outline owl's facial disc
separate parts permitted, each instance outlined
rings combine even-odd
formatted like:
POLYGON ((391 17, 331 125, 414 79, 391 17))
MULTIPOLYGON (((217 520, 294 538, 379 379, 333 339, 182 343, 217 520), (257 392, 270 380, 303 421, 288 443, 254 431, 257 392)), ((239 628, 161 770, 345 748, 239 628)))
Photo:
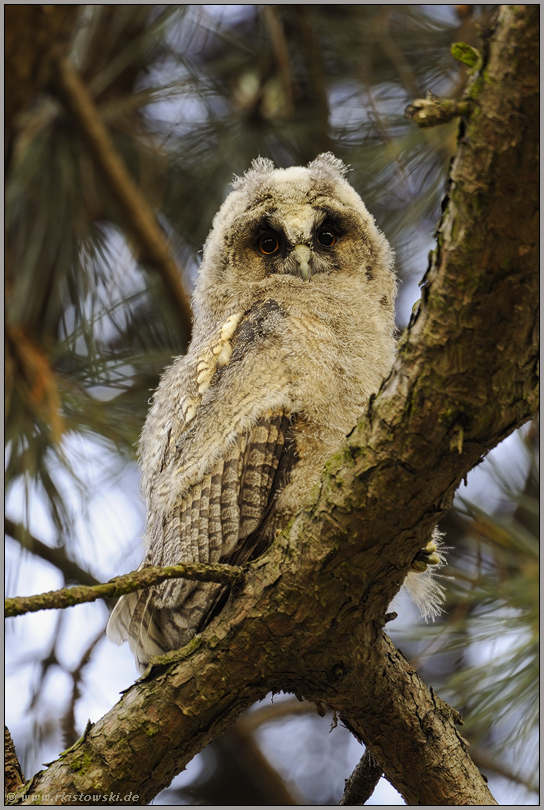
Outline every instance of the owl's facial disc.
POLYGON ((362 266, 367 240, 365 233, 365 224, 360 212, 349 205, 331 198, 312 197, 310 203, 306 193, 295 203, 285 203, 285 212, 267 196, 244 210, 235 221, 233 245, 235 258, 231 266, 243 268, 246 275, 248 268, 254 268, 254 277, 259 280, 276 276, 293 276, 304 282, 320 279, 337 271, 342 267, 342 261, 347 255, 354 266, 362 266))

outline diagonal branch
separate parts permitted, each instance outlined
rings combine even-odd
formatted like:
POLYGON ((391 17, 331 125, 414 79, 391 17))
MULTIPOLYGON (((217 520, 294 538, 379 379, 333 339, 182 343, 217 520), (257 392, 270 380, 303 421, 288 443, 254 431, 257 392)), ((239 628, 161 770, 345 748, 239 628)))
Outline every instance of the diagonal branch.
POLYGON ((346 781, 344 794, 338 806, 362 806, 372 795, 383 773, 381 766, 376 761, 368 749, 367 749, 351 775, 346 781))
POLYGON ((91 586, 99 584, 98 580, 90 573, 82 568, 68 556, 63 547, 51 547, 41 541, 31 534, 23 525, 14 523, 9 518, 5 518, 5 533, 11 537, 25 549, 58 568, 67 580, 91 586))
POLYGON ((494 446, 531 417, 537 408, 538 240, 537 196, 539 7, 503 5, 482 71, 470 89, 478 105, 461 134, 434 256, 425 279, 421 301, 401 341, 395 368, 344 447, 330 461, 311 506, 302 510, 264 556, 249 565, 246 582, 204 632, 183 649, 159 658, 111 711, 86 732, 78 745, 34 779, 36 793, 118 791, 130 784, 142 803, 150 801, 207 743, 232 724, 243 710, 270 691, 284 690, 331 707, 379 761, 387 777, 411 805, 496 805, 456 728, 460 716, 427 688, 382 631, 388 604, 401 585, 413 557, 450 504, 459 481, 494 446))
POLYGON ((185 341, 190 336, 192 313, 190 304, 181 284, 180 273, 164 236, 157 222, 155 215, 118 155, 107 129, 101 119, 99 111, 90 95, 84 82, 68 60, 64 59, 58 62, 58 83, 64 102, 79 128, 97 164, 101 170, 111 193, 120 207, 128 225, 134 242, 140 247, 144 260, 149 262, 161 276, 165 288, 179 315, 180 330, 185 341))

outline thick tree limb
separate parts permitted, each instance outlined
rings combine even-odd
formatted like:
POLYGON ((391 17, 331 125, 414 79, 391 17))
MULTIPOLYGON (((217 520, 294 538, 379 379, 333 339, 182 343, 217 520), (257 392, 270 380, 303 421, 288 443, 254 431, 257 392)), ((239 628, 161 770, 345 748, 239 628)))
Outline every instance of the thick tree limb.
POLYGON ((77 586, 25 597, 13 597, 5 600, 5 617, 12 617, 47 609, 63 609, 79 604, 95 601, 100 598, 108 598, 117 597, 158 584, 168 579, 183 578, 206 582, 217 582, 228 585, 233 585, 241 581, 244 576, 241 567, 218 564, 186 563, 168 567, 151 566, 114 578, 106 583, 90 586, 77 586))
POLYGON ((401 341, 395 368, 340 452, 328 464, 319 492, 263 557, 252 563, 243 590, 232 598, 208 629, 183 649, 159 659, 106 716, 88 729, 78 745, 33 779, 34 793, 134 791, 146 803, 201 749, 266 692, 284 690, 330 706, 365 744, 409 805, 496 805, 455 726, 459 716, 428 689, 382 631, 387 607, 436 521, 448 508, 461 478, 496 444, 531 417, 537 406, 538 222, 537 218, 538 76, 538 6, 502 6, 498 25, 470 95, 478 102, 461 138, 450 176, 449 197, 438 233, 438 246, 425 280, 421 301, 401 341))
POLYGON ((107 129, 102 121, 98 110, 83 81, 67 59, 58 62, 58 83, 64 101, 80 130, 128 224, 133 239, 142 252, 144 260, 150 262, 160 275, 167 292, 180 317, 180 329, 185 340, 190 336, 192 313, 190 304, 181 284, 180 273, 163 234, 156 220, 155 215, 118 155, 107 129))

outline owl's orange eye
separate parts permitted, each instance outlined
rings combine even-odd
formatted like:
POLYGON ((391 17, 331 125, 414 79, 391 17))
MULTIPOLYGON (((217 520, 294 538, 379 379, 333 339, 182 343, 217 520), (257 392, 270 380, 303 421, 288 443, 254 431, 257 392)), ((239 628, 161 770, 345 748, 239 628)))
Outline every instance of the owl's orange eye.
POLYGON ((271 255, 277 252, 279 248, 279 242, 277 238, 273 236, 266 236, 261 238, 259 242, 259 249, 263 254, 267 255, 271 255))
POLYGON ((336 234, 330 229, 326 228, 318 232, 317 237, 317 241, 320 245, 324 246, 329 247, 335 244, 336 240, 336 234))

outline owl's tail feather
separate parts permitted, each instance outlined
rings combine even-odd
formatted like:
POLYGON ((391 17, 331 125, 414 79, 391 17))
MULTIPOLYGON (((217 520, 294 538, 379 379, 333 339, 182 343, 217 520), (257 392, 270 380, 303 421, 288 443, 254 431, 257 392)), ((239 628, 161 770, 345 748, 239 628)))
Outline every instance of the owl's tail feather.
POLYGON ((119 600, 110 617, 106 630, 107 636, 113 643, 120 645, 127 641, 135 657, 140 672, 144 671, 151 658, 185 646, 205 621, 211 606, 215 605, 216 599, 225 588, 217 583, 200 583, 176 580, 123 596, 119 600))
POLYGON ((152 603, 152 594, 147 590, 127 594, 119 599, 109 619, 106 631, 109 640, 118 645, 123 644, 127 640, 136 659, 139 670, 143 672, 151 656, 163 654, 168 649, 164 645, 164 638, 156 619, 158 612, 152 603))

